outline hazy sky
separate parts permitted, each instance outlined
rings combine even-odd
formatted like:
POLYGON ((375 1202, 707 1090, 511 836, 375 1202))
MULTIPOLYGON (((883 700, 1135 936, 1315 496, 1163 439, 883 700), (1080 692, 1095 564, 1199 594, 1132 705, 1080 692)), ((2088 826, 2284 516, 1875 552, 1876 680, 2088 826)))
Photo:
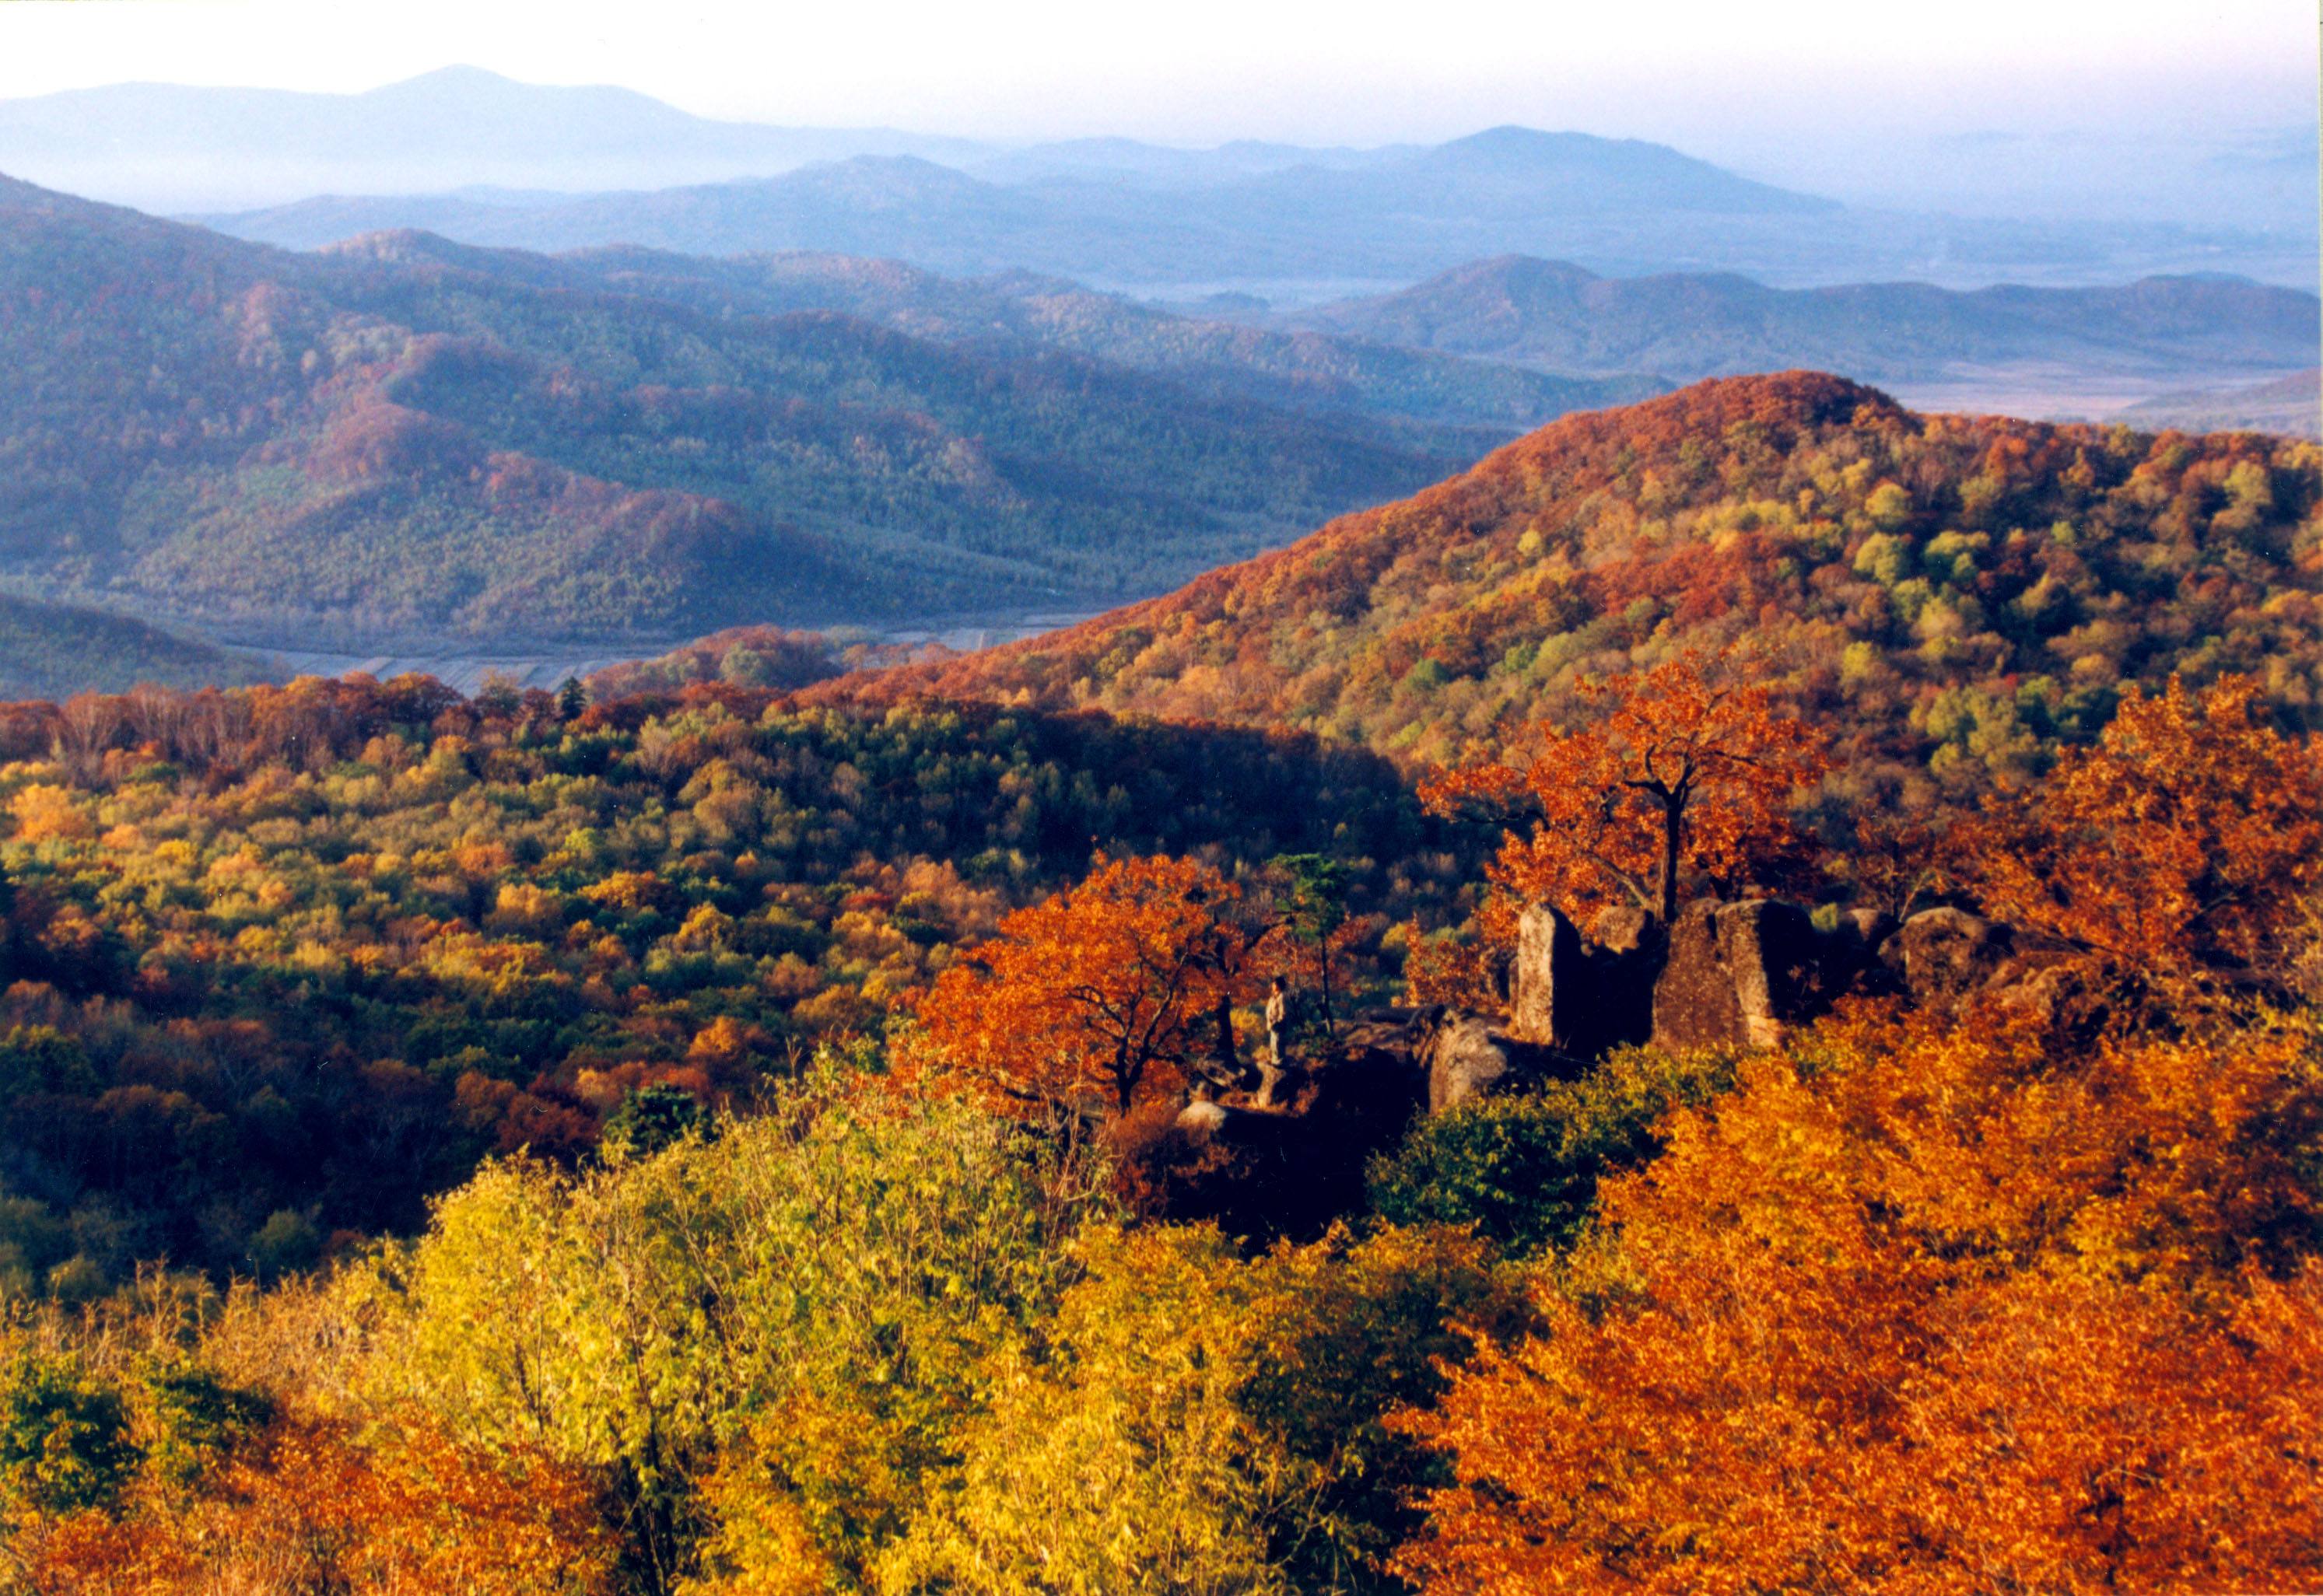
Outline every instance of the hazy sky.
POLYGON ((1366 143, 1451 136, 1502 121, 1657 138, 1734 152, 1817 136, 1836 140, 1971 130, 2144 129, 2165 135, 2312 122, 2318 20, 2312 0, 1343 0, 1328 5, 1206 0, 1134 5, 1037 0, 817 0, 817 4, 464 0, 15 0, 0 5, 0 97, 135 79, 353 91, 462 61, 540 83, 620 82, 703 115, 822 126, 875 124, 1013 140, 1109 132, 1189 144, 1245 136, 1366 143))

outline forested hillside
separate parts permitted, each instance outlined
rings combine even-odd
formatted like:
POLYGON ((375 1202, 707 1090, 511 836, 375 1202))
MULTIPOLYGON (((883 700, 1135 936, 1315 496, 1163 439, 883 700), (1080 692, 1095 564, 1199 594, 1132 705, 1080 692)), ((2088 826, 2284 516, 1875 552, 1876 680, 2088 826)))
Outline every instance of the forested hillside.
POLYGON ((2294 724, 2323 718, 2323 548, 2316 447, 2254 435, 2198 436, 1909 414, 1874 390, 1823 375, 1794 374, 1712 381, 1627 409, 1566 417, 1411 500, 1345 518, 1288 548, 1067 631, 956 661, 825 684, 831 697, 987 697, 1242 724, 1288 725, 1419 760, 1449 758, 1474 739, 1498 745, 1536 715, 1575 712, 1575 683, 1679 652, 1747 645, 1853 753, 1973 781, 2039 764, 2051 747, 2093 732, 2126 683, 2250 671, 2294 724))
POLYGON ((942 341, 1050 348, 1168 376, 1206 394, 1314 413, 1337 413, 1481 430, 1530 427, 1564 412, 1646 398, 1668 385, 1643 369, 1603 377, 1557 375, 1314 332, 1279 332, 1170 313, 1126 298, 1020 271, 978 279, 949 279, 891 261, 804 252, 725 259, 682 256, 634 249, 604 249, 559 258, 559 264, 579 279, 720 312, 836 311, 942 341))
POLYGON ((1153 728, 973 708, 882 715, 785 708, 764 690, 635 696, 586 710, 538 693, 464 700, 422 678, 180 694, 149 690, 0 712, 0 879, 7 893, 0 951, 0 1268, 117 1283, 140 1258, 247 1269, 268 1224, 307 1241, 416 1225, 423 1199, 495 1150, 577 1154, 630 1093, 661 1081, 721 1101, 829 1038, 876 1030, 887 999, 923 980, 1009 909, 1080 874, 1093 851, 1218 849, 1247 860, 1323 847, 1367 861, 1366 895, 1407 901, 1427 830, 1407 786, 1381 760, 1253 732, 1153 728))
POLYGON ((219 648, 112 614, 0 595, 0 697, 60 699, 86 689, 119 693, 140 682, 181 687, 254 683, 268 674, 262 658, 219 648))
POLYGON ((296 257, 8 183, 0 200, 0 559, 20 582, 252 632, 604 637, 771 619, 817 622, 1114 597, 1161 586, 1290 535, 1336 510, 1391 496, 1442 474, 1492 436, 1455 427, 1299 413, 1023 342, 1005 349, 941 344, 827 312, 763 315, 596 285, 556 263, 386 241, 323 257, 296 257))
POLYGON ((2192 378, 2310 365, 2323 315, 2312 292, 2231 279, 2163 276, 2106 288, 1993 287, 1963 293, 1922 282, 1883 282, 1779 289, 1733 273, 1668 273, 1630 278, 1604 278, 1569 262, 1511 256, 1473 263, 1387 296, 1330 304, 1297 316, 1299 325, 1407 347, 1527 363, 1560 372, 1651 371, 1679 381, 1797 367, 1831 371, 1868 381, 1919 380, 1994 366, 2038 366, 2086 373, 2184 373, 2192 378))

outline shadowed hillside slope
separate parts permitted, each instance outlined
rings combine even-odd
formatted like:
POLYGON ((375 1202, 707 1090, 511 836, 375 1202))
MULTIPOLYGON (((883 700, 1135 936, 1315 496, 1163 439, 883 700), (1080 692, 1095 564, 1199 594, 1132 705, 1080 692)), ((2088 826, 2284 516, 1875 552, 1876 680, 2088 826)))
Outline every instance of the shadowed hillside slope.
POLYGON ((83 690, 119 693, 139 683, 177 687, 254 683, 266 677, 265 663, 258 657, 181 637, 129 619, 96 610, 0 595, 0 698, 64 698, 83 690))
POLYGON ((2293 721, 2323 720, 2323 529, 2316 518, 2323 450, 2247 434, 2202 437, 1907 413, 1878 391, 1823 374, 1796 372, 1707 382, 1644 405, 1563 418, 1409 500, 1341 518, 1298 544, 1072 629, 951 662, 847 679, 813 690, 829 696, 987 698, 1306 729, 1419 757, 1446 758, 1473 738, 1494 742, 1538 712, 1569 711, 1575 680, 1692 650, 1747 643, 1788 680, 1804 711, 1830 720, 1850 752, 1969 773, 2037 765, 2045 747, 2102 725, 2122 682, 2252 670, 2293 721))

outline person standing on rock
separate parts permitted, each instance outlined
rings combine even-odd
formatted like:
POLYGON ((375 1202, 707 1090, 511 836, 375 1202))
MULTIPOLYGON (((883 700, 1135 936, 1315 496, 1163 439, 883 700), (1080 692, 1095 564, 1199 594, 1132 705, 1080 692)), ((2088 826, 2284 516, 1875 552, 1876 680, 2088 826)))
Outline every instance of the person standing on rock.
POLYGON ((1277 976, 1272 978, 1264 1012, 1266 1030, 1265 1050, 1260 1062, 1261 1084, 1254 1102, 1261 1107, 1272 1107, 1277 1088, 1287 1074, 1287 1037, 1290 1006, 1287 984, 1283 977, 1277 976))

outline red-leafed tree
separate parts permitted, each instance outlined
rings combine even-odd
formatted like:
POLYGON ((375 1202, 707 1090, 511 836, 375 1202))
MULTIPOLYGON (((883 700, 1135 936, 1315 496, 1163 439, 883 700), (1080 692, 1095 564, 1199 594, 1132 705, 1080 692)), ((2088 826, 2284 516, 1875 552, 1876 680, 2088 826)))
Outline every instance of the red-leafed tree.
POLYGON ((1533 730, 1531 753, 1520 763, 1490 759, 1438 772, 1422 786, 1423 800, 1437 814, 1484 812, 1531 822, 1510 830, 1488 874, 1502 895, 1488 930, 1523 903, 1545 898, 1577 920, 1610 904, 1629 902, 1667 923, 1689 876, 1731 886, 1794 844, 1788 801, 1830 768, 1826 740, 1819 731, 1783 713, 1769 688, 1717 681, 1693 659, 1680 659, 1642 673, 1586 684, 1583 693, 1607 709, 1596 723, 1570 730, 1542 721, 1533 730))
POLYGON ((2044 782, 1994 794, 1975 824, 1963 828, 1955 868, 1997 917, 2068 943, 2109 979, 2169 994, 2215 979, 2266 979, 2284 949, 2283 934, 2323 878, 2323 757, 2312 742, 2290 739, 2263 723, 2257 683, 2230 676, 2198 696, 2174 677, 2162 695, 2148 698, 2132 687, 2096 747, 2068 750, 2044 782))
POLYGON ((1152 857, 1105 861, 1075 888, 1005 918, 992 940, 941 976, 916 1004, 923 1035, 919 1069, 1015 1109, 1052 1108, 1097 1096, 1116 1115, 1147 1096, 1177 1089, 1192 1058, 1215 1047, 1219 1009, 1254 996, 1258 973, 1251 955, 1266 931, 1245 922, 1241 889, 1214 869, 1195 860, 1152 857))

